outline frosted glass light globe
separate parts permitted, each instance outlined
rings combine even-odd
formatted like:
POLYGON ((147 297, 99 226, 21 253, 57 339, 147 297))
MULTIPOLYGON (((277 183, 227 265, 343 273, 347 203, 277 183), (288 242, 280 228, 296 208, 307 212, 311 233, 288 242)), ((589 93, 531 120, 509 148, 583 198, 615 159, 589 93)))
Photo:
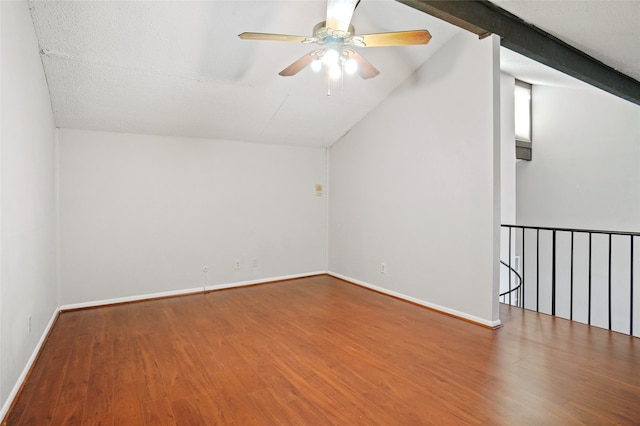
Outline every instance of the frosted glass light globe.
POLYGON ((335 50, 333 49, 328 49, 324 54, 322 57, 324 64, 330 67, 337 66, 340 54, 335 50))
POLYGON ((340 78, 342 73, 340 67, 336 65, 329 68, 329 77, 334 80, 340 78))
POLYGON ((344 64, 344 70, 347 74, 351 75, 353 74, 357 71, 358 65, 356 61, 352 58, 349 58, 344 64))
POLYGON ((322 60, 318 59, 315 59, 311 64, 311 69, 315 72, 319 72, 322 68, 322 60))

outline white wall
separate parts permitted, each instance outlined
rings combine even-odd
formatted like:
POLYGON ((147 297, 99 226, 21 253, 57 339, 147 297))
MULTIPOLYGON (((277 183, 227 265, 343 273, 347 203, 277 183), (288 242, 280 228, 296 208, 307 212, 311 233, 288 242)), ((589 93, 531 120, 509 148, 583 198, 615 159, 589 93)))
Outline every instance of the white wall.
POLYGON ((515 78, 506 74, 501 74, 500 78, 501 90, 500 94, 501 116, 501 180, 500 184, 501 192, 501 224, 516 224, 516 173, 515 130, 514 94, 515 86, 515 78))
POLYGON ((54 152, 55 128, 45 79, 38 52, 38 47, 27 2, 4 2, 0 3, 1 17, 1 59, 2 65, 1 90, 2 116, 0 154, 0 202, 0 259, 0 403, 3 407, 0 417, 4 416, 20 378, 46 329, 58 305, 58 292, 56 250, 56 229, 54 152), (32 318, 31 334, 28 329, 28 316, 32 318))
POLYGON ((500 203, 499 198, 500 179, 499 92, 499 57, 497 36, 480 40, 475 36, 464 33, 455 37, 442 48, 403 85, 330 149, 330 214, 329 270, 333 273, 490 325, 499 323, 497 298, 500 203), (387 273, 380 274, 381 262, 386 263, 387 273))
MULTIPOLYGON (((515 77, 502 73, 500 77, 501 133, 501 175, 500 183, 501 193, 500 197, 501 203, 501 224, 516 224, 516 171, 515 126, 514 94, 515 86, 515 77)), ((505 266, 500 266, 500 294, 517 286, 518 277, 505 266)), ((501 260, 509 264, 509 233, 501 230, 501 260)), ((516 259, 516 238, 512 234, 511 243, 511 260, 510 264, 513 269, 518 270, 516 259)), ((514 294, 513 292, 511 301, 515 303, 514 294)))
POLYGON ((533 85, 533 162, 519 162, 517 166, 517 223, 525 225, 631 231, 640 231, 640 106, 631 103, 596 89, 580 89, 533 85))
MULTIPOLYGON (((517 224, 537 226, 640 232, 640 106, 636 105, 594 88, 570 88, 533 85, 533 158, 531 162, 522 161, 517 164, 517 224)), ((593 235, 590 267, 588 234, 580 233, 574 234, 573 313, 570 308, 571 294, 571 234, 558 231, 556 250, 556 315, 586 323, 589 319, 588 305, 589 293, 589 272, 591 276, 591 324, 608 328, 608 258, 609 242, 607 236, 593 235)), ((551 313, 552 263, 552 232, 540 231, 540 246, 536 247, 536 231, 527 231, 525 249, 525 303, 527 308, 551 313), (540 262, 536 265, 536 249, 540 254, 540 262)), ((630 278, 629 237, 615 236, 611 240, 612 252, 611 283, 612 329, 625 333, 629 332, 630 304, 630 278)), ((634 334, 640 335, 640 297, 636 289, 634 304, 634 334)), ((636 249, 634 268, 639 271, 640 261, 636 249)), ((635 272, 634 286, 638 288, 640 280, 635 272)), ((518 231, 518 252, 523 243, 518 231)))
POLYGON ((201 287, 205 285, 204 265, 209 267, 205 283, 209 286, 309 273, 326 270, 326 197, 315 195, 315 184, 325 184, 326 149, 265 145, 237 142, 60 129, 60 210, 62 305, 100 301, 201 287), (234 270, 234 260, 241 260, 241 269, 234 270))

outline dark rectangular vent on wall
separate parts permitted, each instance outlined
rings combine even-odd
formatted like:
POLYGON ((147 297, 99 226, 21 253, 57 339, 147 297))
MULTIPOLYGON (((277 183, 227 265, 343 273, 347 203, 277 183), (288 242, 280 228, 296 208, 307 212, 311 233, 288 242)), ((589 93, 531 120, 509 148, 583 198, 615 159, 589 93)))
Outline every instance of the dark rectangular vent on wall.
POLYGON ((516 141, 516 159, 531 161, 532 157, 532 146, 531 142, 516 141))

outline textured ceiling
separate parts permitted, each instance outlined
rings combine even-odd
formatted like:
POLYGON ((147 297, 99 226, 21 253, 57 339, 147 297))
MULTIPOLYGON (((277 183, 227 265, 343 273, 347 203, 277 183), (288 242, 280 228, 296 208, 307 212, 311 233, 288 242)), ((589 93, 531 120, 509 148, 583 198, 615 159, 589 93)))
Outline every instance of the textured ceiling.
POLYGON ((640 81, 640 0, 490 0, 491 2, 567 43, 626 75, 640 81))
MULTIPOLYGON (((462 30, 393 0, 361 0, 352 21, 358 34, 427 28, 434 37, 427 46, 368 48, 359 51, 382 72, 379 76, 368 81, 350 75, 340 84, 333 84, 331 96, 327 96, 327 77, 307 69, 292 77, 279 77, 278 72, 311 50, 310 46, 293 43, 240 40, 236 35, 245 31, 311 35, 313 26, 325 18, 326 2, 311 0, 270 1, 104 1, 29 1, 39 42, 56 122, 59 127, 164 135, 175 135, 309 146, 329 146, 347 132, 455 34, 462 30)), ((638 80, 640 74, 640 1, 528 0, 490 0, 495 4, 550 33, 610 66, 638 80)), ((506 51, 501 64, 505 71, 531 82, 570 84, 570 80, 506 51)))
POLYGON ((311 35, 313 26, 326 16, 326 1, 240 1, 171 2, 159 1, 112 2, 108 1, 60 1, 30 2, 33 20, 39 42, 56 122, 59 127, 165 135, 176 135, 310 146, 329 146, 378 104, 460 29, 394 1, 365 0, 358 6, 352 22, 358 33, 366 33, 426 28, 433 34, 432 42, 425 46, 363 48, 359 51, 382 72, 377 78, 366 80, 347 75, 342 83, 333 83, 332 96, 327 96, 328 82, 325 75, 306 69, 292 77, 280 77, 278 72, 314 48, 298 43, 240 40, 236 35, 245 31, 311 35))

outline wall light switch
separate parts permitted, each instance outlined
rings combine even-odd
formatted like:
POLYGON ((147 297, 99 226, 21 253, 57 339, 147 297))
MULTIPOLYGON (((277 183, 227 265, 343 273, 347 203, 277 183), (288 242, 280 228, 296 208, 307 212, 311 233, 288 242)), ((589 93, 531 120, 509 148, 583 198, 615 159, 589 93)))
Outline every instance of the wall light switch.
POLYGON ((316 184, 315 186, 316 196, 322 196, 324 192, 322 184, 316 184))

